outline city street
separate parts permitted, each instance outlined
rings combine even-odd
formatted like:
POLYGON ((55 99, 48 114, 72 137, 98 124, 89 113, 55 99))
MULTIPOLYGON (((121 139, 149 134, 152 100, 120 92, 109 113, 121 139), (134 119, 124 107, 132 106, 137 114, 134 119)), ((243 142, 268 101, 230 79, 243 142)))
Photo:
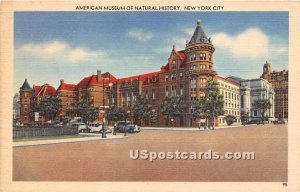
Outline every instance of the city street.
POLYGON ((269 124, 265 125, 227 128, 214 130, 205 131, 189 130, 185 131, 179 130, 154 130, 148 129, 136 134, 128 134, 128 137, 120 139, 96 140, 81 142, 63 143, 31 146, 13 147, 13 180, 16 181, 188 181, 211 181, 215 182, 230 181, 261 181, 282 182, 287 181, 287 167, 288 161, 287 157, 288 153, 287 125, 277 125, 269 124), (185 160, 168 159, 162 160, 157 159, 152 162, 140 159, 134 160, 130 158, 129 152, 132 149, 144 150, 158 152, 173 152, 177 150, 188 152, 205 152, 209 150, 216 151, 221 153, 230 152, 255 152, 255 160, 193 160, 189 159, 185 160))

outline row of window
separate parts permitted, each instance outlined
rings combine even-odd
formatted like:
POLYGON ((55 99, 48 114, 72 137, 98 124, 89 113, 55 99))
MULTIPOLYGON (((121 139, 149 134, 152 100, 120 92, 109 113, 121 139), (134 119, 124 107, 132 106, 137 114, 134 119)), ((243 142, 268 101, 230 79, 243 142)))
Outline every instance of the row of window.
POLYGON ((235 87, 228 85, 225 83, 219 83, 221 82, 217 83, 220 85, 218 86, 234 91, 239 91, 239 89, 235 87))
POLYGON ((224 99, 228 99, 239 100, 239 94, 236 94, 221 90, 221 93, 224 97, 224 99))
MULTIPOLYGON (((177 86, 176 85, 172 85, 171 87, 171 91, 169 95, 169 87, 167 84, 166 88, 166 92, 164 93, 166 93, 166 97, 173 96, 177 96, 177 86)), ((179 95, 183 95, 184 93, 183 86, 181 83, 179 91, 179 95)))
MULTIPOLYGON (((176 81, 177 75, 176 73, 172 73, 171 75, 171 79, 172 81, 176 81)), ((169 80, 169 74, 166 74, 165 78, 168 83, 169 80)), ((179 75, 180 79, 184 78, 183 77, 183 72, 180 72, 179 75)))
MULTIPOLYGON (((193 53, 189 55, 189 61, 203 60, 207 60, 207 54, 206 53, 202 53, 202 52, 198 54, 193 53)), ((208 57, 208 58, 210 62, 212 57, 210 53, 208 57)))

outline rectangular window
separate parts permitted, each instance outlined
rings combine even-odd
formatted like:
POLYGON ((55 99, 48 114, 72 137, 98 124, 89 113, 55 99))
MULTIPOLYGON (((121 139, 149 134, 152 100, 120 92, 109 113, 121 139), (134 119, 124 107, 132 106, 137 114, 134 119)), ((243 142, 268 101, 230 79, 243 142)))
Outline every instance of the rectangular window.
POLYGON ((181 71, 180 73, 180 77, 182 80, 183 76, 183 73, 181 71))
POLYGON ((200 53, 200 60, 206 60, 206 53, 200 53))
POLYGON ((166 97, 170 96, 169 95, 169 88, 170 87, 166 86, 166 97))
POLYGON ((252 111, 254 112, 253 115, 255 118, 257 115, 257 110, 252 111))
POLYGON ((190 57, 190 61, 195 61, 196 59, 196 55, 195 54, 191 54, 190 57))
POLYGON ((197 84, 196 79, 192 79, 191 82, 191 91, 196 91, 197 86, 196 82, 197 84))
POLYGON ((177 64, 176 61, 173 61, 172 66, 173 69, 176 69, 177 68, 177 64))
POLYGON ((166 74, 166 81, 170 80, 169 79, 169 74, 166 74))
POLYGON ((181 83, 180 88, 180 94, 182 97, 183 93, 183 85, 181 83))
POLYGON ((152 93, 152 99, 155 100, 155 90, 153 88, 152 93))

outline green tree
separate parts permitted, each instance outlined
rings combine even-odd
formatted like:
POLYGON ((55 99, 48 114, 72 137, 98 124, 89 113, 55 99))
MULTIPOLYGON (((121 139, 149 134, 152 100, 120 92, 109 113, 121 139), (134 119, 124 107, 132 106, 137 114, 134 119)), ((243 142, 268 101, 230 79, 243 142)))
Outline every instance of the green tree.
POLYGON ((186 106, 182 97, 178 96, 173 96, 169 97, 166 97, 162 102, 160 106, 161 112, 165 117, 167 120, 167 125, 169 125, 169 122, 170 120, 180 116, 183 115, 184 109, 185 111, 186 106))
POLYGON ((249 112, 243 111, 241 111, 240 116, 242 124, 245 126, 249 119, 249 112))
POLYGON ((235 121, 236 123, 236 118, 237 120, 236 116, 232 115, 227 115, 226 117, 225 115, 225 120, 227 123, 227 125, 232 125, 235 121))
POLYGON ((122 120, 126 120, 127 114, 128 116, 126 109, 127 108, 122 107, 118 107, 114 105, 110 106, 110 107, 105 109, 105 116, 108 121, 111 121, 116 122, 122 120))
POLYGON ((60 108, 60 100, 58 96, 57 96, 48 95, 43 98, 42 99, 36 107, 35 109, 36 113, 37 111, 41 114, 40 115, 44 117, 46 121, 50 120, 54 120, 57 116, 59 114, 60 108))
POLYGON ((83 101, 79 102, 72 103, 72 105, 73 109, 76 114, 81 117, 83 122, 87 125, 91 122, 96 121, 94 120, 98 119, 99 115, 98 109, 90 105, 90 103, 83 101))
POLYGON ((119 119, 119 108, 117 106, 113 105, 109 106, 111 107, 105 109, 106 120, 107 119, 109 121, 117 122, 119 119))
POLYGON ((134 104, 134 108, 133 106, 135 120, 139 122, 143 121, 149 118, 150 112, 149 113, 149 108, 147 100, 142 97, 142 96, 138 94, 136 98, 136 100, 134 104))
POLYGON ((265 99, 257 99, 259 100, 255 100, 252 105, 255 109, 259 111, 261 115, 261 120, 264 125, 265 112, 272 107, 272 105, 270 101, 271 100, 265 99))
POLYGON ((201 98, 196 102, 194 111, 193 115, 197 117, 198 117, 202 114, 204 114, 212 123, 213 130, 215 126, 214 119, 218 117, 219 116, 224 114, 224 101, 223 97, 220 93, 218 82, 214 79, 210 80, 210 82, 209 80, 203 89, 204 94, 205 92, 205 96, 201 98))

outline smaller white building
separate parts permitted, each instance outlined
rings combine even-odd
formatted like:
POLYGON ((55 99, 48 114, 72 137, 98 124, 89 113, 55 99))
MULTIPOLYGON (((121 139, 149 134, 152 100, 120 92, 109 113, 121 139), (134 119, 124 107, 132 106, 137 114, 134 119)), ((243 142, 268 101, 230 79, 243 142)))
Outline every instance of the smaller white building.
POLYGON ((265 116, 269 118, 269 122, 270 121, 274 120, 274 103, 275 93, 273 88, 271 84, 266 80, 261 78, 259 79, 253 79, 241 81, 241 85, 240 89, 241 95, 241 111, 249 112, 250 116, 250 120, 255 120, 260 119, 261 115, 260 111, 259 111, 253 107, 253 104, 255 100, 267 99, 270 100, 271 105, 270 109, 266 111, 265 116))
POLYGON ((219 85, 220 93, 223 95, 224 99, 224 110, 225 114, 223 116, 219 116, 218 119, 218 125, 220 126, 227 125, 227 123, 225 119, 225 116, 230 115, 232 115, 236 117, 237 118, 236 123, 240 123, 240 84, 232 80, 219 76, 216 77, 216 78, 219 85))

